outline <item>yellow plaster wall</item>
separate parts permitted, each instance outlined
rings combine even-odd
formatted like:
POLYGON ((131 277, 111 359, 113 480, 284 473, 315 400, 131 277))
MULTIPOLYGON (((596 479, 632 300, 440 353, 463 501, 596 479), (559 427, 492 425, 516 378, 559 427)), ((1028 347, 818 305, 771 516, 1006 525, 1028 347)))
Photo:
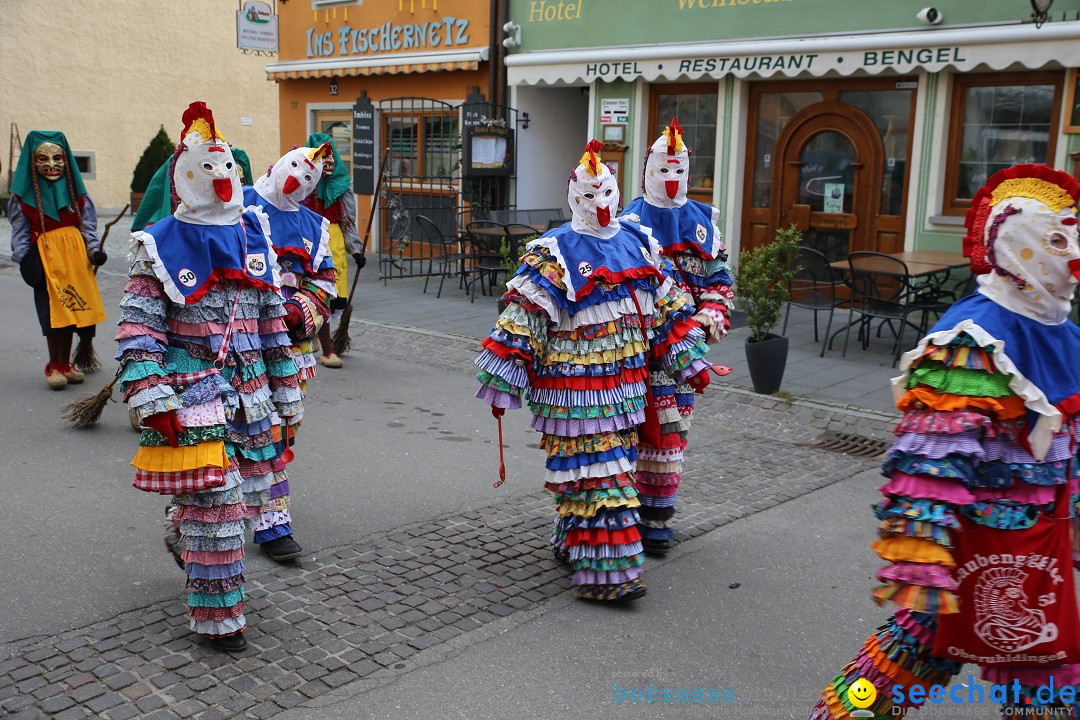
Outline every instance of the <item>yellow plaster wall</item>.
POLYGON ((32 129, 55 129, 64 131, 74 151, 96 151, 97 178, 86 182, 88 191, 99 208, 121 208, 127 201, 134 165, 161 124, 174 142, 178 142, 182 113, 190 101, 203 100, 213 110, 219 129, 231 143, 248 151, 254 168, 264 167, 278 157, 278 93, 276 84, 266 79, 264 67, 270 58, 245 55, 236 47, 236 2, 217 0, 152 1, 131 0, 4 0, 0 34, 0 160, 3 166, 0 188, 7 190, 8 134, 13 121, 24 136, 32 129), (253 118, 251 126, 240 125, 241 116, 253 118))

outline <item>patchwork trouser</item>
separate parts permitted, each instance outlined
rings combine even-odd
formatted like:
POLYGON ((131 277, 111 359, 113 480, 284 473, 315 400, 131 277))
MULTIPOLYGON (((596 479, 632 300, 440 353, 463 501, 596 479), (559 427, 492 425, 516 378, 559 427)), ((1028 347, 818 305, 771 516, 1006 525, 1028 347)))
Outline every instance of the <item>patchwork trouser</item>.
POLYGON ((548 453, 546 489, 554 494, 558 516, 554 524, 551 542, 557 555, 573 570, 573 583, 578 586, 579 594, 617 596, 620 591, 614 585, 630 590, 640 579, 644 559, 637 525, 639 504, 633 484, 633 472, 637 439, 636 431, 626 430, 569 437, 544 434, 540 446, 548 453))
POLYGON ((687 384, 678 385, 661 371, 653 367, 648 378, 660 432, 643 433, 638 449, 637 467, 635 475, 635 485, 641 505, 639 531, 645 540, 669 540, 675 535, 670 521, 674 515, 678 489, 682 481, 687 433, 690 425, 695 397, 692 387, 687 384))
POLYGON ((245 508, 240 487, 241 480, 236 465, 231 465, 226 475, 228 488, 175 496, 173 520, 178 524, 181 537, 179 546, 187 577, 187 600, 191 630, 202 635, 217 636, 234 634, 245 629, 244 576, 245 508))

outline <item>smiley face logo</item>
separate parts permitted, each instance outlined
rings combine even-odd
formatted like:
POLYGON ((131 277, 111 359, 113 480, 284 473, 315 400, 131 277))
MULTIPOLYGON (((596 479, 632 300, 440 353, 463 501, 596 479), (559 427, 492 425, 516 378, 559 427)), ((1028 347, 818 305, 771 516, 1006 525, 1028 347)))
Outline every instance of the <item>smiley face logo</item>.
POLYGON ((859 678, 848 688, 847 692, 848 700, 854 707, 862 709, 868 708, 876 700, 877 692, 875 686, 867 680, 863 678, 859 678))

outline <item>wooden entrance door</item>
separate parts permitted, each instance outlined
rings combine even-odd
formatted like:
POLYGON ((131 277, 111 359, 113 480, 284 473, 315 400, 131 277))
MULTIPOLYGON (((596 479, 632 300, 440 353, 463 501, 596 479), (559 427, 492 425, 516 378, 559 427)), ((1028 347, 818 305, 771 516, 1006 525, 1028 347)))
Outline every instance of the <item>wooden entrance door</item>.
POLYGON ((838 101, 824 101, 807 107, 796 113, 786 125, 777 140, 772 173, 772 228, 794 225, 803 233, 803 243, 825 254, 829 261, 841 260, 854 250, 899 251, 897 234, 879 226, 883 160, 883 148, 879 133, 872 120, 854 105, 838 101))

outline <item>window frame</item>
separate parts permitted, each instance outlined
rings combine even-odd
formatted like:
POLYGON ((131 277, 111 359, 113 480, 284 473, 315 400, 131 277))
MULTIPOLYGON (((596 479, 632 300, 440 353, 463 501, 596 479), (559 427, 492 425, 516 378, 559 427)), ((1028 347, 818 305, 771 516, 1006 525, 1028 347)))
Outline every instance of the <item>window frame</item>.
MULTIPOLYGON (((716 96, 719 103, 721 85, 719 81, 702 83, 664 83, 651 85, 649 95, 648 122, 645 149, 649 148, 658 136, 653 134, 656 127, 660 124, 659 113, 659 100, 662 95, 709 94, 716 96)), ((687 189, 687 197, 711 205, 713 200, 714 187, 701 185, 706 178, 696 178, 698 184, 687 189)), ((639 193, 642 168, 638 168, 634 188, 639 193)), ((721 162, 715 147, 711 149, 716 163, 721 162)), ((710 176, 709 181, 715 183, 715 178, 710 176)), ((714 177, 717 169, 717 165, 714 166, 714 177)))
POLYGON ((951 103, 948 124, 945 176, 942 197, 942 214, 949 216, 964 216, 971 205, 971 198, 957 198, 956 185, 959 175, 959 160, 963 138, 963 121, 965 110, 967 89, 975 87, 1014 86, 1025 85, 1051 85, 1054 89, 1047 145, 1047 157, 1043 162, 1049 165, 1054 164, 1058 141, 1061 129, 1061 118, 1065 70, 969 74, 956 74, 953 78, 951 103))
POLYGON ((81 159, 85 160, 87 168, 84 172, 80 167, 80 175, 85 180, 95 180, 97 170, 96 155, 96 151, 92 151, 72 150, 72 155, 76 162, 81 159))
POLYGON ((382 129, 388 144, 392 134, 389 124, 396 119, 406 119, 415 120, 417 129, 416 142, 416 170, 406 177, 412 178, 422 184, 438 184, 446 182, 457 184, 461 177, 461 148, 462 136, 460 115, 444 117, 457 125, 457 133, 450 136, 457 139, 451 148, 451 156, 457 161, 447 171, 446 175, 429 175, 427 171, 428 155, 428 132, 425 120, 444 118, 439 114, 416 109, 396 112, 382 111, 382 129))

